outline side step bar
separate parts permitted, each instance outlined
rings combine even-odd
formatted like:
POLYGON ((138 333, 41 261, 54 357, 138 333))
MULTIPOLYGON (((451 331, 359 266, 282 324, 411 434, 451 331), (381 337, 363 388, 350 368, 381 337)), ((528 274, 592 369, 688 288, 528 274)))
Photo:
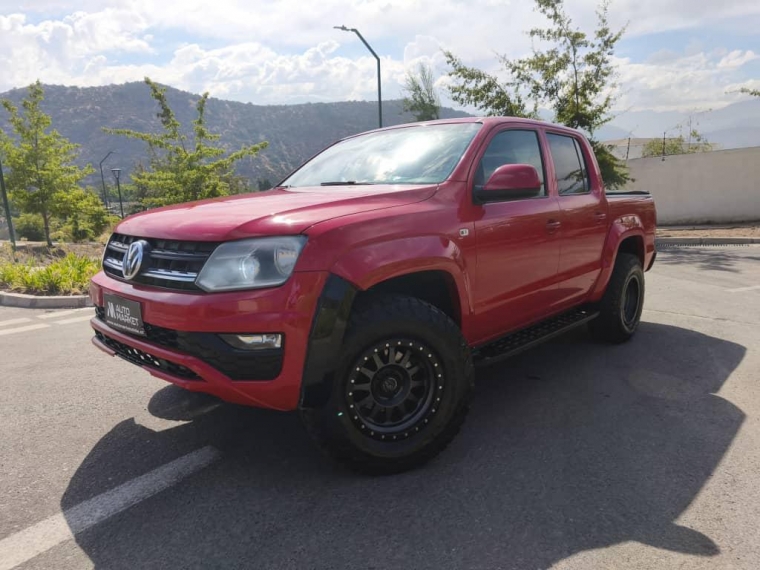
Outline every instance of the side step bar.
POLYGON ((599 313, 586 309, 575 309, 526 328, 514 332, 480 347, 475 350, 473 355, 477 365, 488 365, 505 359, 562 334, 587 322, 597 317, 599 313))

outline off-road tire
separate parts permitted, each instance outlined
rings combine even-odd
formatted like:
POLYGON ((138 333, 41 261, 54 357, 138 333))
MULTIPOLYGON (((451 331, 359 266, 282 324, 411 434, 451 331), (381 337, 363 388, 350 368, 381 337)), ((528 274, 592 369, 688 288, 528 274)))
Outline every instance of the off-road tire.
POLYGON ((644 274, 640 260, 636 255, 625 253, 619 253, 609 282, 603 297, 598 306, 599 316, 589 323, 589 329, 592 336, 595 340, 617 344, 629 340, 635 333, 638 327, 643 307, 645 287, 644 282, 644 274), (631 295, 636 295, 633 302, 631 295))
MULTIPOLYGON (((440 453, 459 432, 468 412, 474 384, 474 369, 471 352, 457 325, 441 310, 417 298, 397 295, 384 295, 358 301, 349 321, 330 399, 321 409, 301 408, 300 414, 308 433, 329 456, 353 470, 366 474, 379 475, 398 473, 421 466, 440 453), (402 353, 426 370, 433 370, 432 398, 419 417, 410 416, 408 428, 392 426, 387 431, 369 416, 370 412, 359 412, 352 381, 373 387, 383 369, 395 374, 399 368, 395 359, 408 368, 401 358, 402 353), (365 378, 359 370, 374 367, 375 353, 391 362, 365 378)), ((384 396, 393 392, 374 392, 365 386, 374 413, 378 403, 377 394, 384 396)), ((426 377, 417 371, 406 380, 408 385, 422 383, 410 379, 426 377)), ((404 401, 398 415, 417 403, 404 401)), ((392 377, 390 386, 402 384, 403 368, 397 383, 392 377)), ((386 409, 378 412, 378 417, 385 418, 386 409)))

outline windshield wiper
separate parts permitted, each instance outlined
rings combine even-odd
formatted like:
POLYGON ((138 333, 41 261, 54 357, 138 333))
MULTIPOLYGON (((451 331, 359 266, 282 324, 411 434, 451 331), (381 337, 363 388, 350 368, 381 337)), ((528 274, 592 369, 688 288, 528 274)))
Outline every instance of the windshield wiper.
POLYGON ((365 185, 371 185, 375 183, 370 182, 345 181, 327 181, 319 183, 322 186, 342 186, 365 185))

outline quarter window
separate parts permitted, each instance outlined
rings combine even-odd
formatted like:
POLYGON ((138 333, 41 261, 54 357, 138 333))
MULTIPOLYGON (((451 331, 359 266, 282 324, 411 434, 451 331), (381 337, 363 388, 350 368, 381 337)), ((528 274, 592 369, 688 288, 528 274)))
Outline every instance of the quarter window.
POLYGON ((553 161, 559 195, 581 194, 589 192, 590 187, 583 153, 577 140, 572 137, 547 133, 547 138, 553 161))

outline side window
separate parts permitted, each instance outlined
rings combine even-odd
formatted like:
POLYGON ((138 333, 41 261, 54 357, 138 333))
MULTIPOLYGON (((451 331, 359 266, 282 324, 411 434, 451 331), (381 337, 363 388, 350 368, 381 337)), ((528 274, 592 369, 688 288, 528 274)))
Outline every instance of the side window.
POLYGON ((507 130, 496 134, 489 144, 479 165, 475 180, 475 185, 483 185, 498 167, 507 164, 526 164, 534 166, 538 173, 541 184, 540 196, 546 195, 544 179, 544 167, 537 132, 526 130, 507 130))
POLYGON ((554 164, 559 195, 580 194, 589 192, 588 174, 582 152, 578 142, 573 137, 547 133, 547 137, 554 164))

